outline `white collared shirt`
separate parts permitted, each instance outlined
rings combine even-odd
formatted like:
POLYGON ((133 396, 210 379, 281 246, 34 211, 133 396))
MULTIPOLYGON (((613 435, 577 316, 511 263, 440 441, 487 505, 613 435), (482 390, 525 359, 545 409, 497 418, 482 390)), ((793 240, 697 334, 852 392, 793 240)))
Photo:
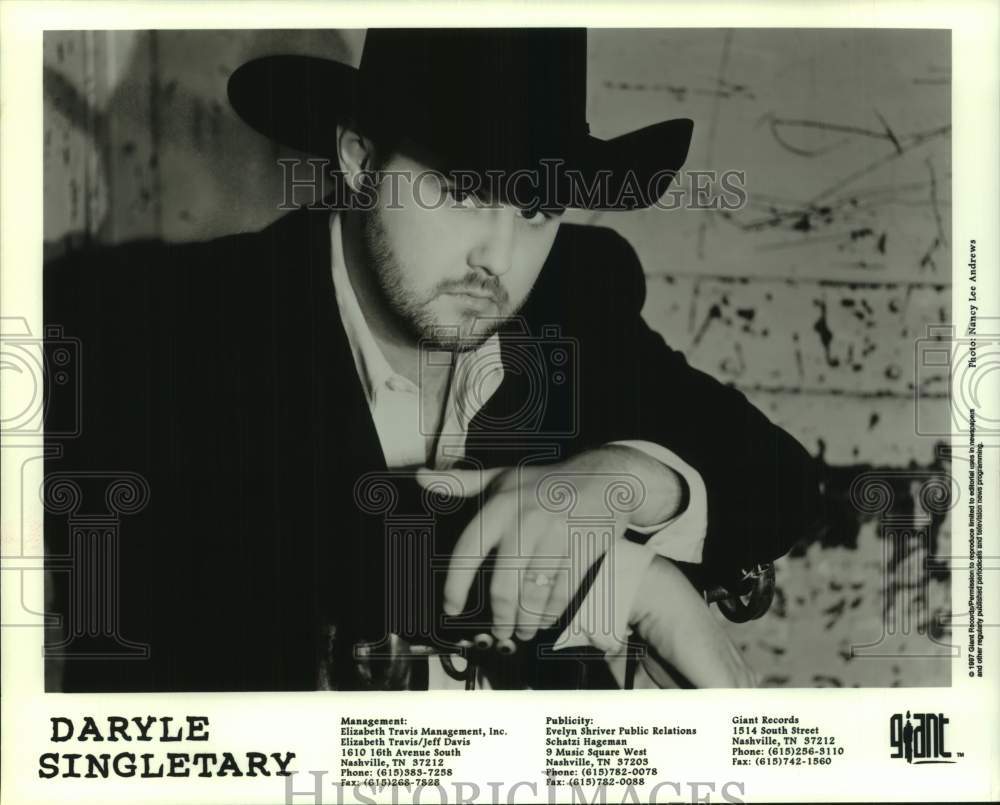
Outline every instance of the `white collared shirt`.
MULTIPOLYGON (((429 413, 422 405, 419 386, 393 369, 376 342, 362 311, 346 270, 339 215, 332 214, 330 226, 333 282, 339 310, 354 360, 389 469, 414 468, 427 465, 426 442, 428 430, 438 423, 426 421, 429 413)), ((476 349, 457 354, 452 383, 446 399, 432 469, 449 470, 463 456, 469 423, 482 406, 492 397, 504 378, 499 335, 495 333, 476 349)), ((451 363, 452 352, 427 353, 422 358, 430 366, 436 359, 451 363)))
MULTIPOLYGON (((657 554, 681 561, 700 562, 707 525, 707 495, 701 475, 668 449, 649 442, 633 441, 617 443, 640 449, 680 473, 689 486, 689 501, 686 510, 666 523, 634 530, 651 535, 644 545, 617 538, 576 616, 556 644, 557 649, 590 644, 610 654, 620 653, 621 637, 628 633, 628 616, 641 573, 657 554), (609 602, 609 606, 586 606, 595 599, 609 602)), ((423 421, 420 388, 394 370, 378 345, 368 325, 347 272, 343 246, 340 216, 333 212, 330 218, 332 274, 338 308, 389 470, 427 465, 427 426, 423 421)), ((463 456, 469 423, 494 394, 504 378, 499 335, 495 333, 475 350, 458 354, 446 401, 431 469, 450 470, 463 456), (477 371, 463 371, 473 365, 477 371)), ((461 686, 442 674, 441 685, 432 678, 432 687, 461 686)), ((612 662, 612 667, 620 681, 625 665, 612 662)), ((442 354, 441 359, 451 361, 452 353, 442 354)))

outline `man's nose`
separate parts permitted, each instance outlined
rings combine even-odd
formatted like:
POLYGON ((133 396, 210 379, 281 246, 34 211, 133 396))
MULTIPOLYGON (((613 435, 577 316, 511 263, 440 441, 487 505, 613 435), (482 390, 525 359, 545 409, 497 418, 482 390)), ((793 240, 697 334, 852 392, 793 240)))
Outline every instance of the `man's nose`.
POLYGON ((505 205, 481 211, 481 219, 483 223, 483 229, 478 243, 469 254, 469 266, 480 268, 495 276, 502 276, 511 269, 514 247, 516 210, 512 207, 505 205))

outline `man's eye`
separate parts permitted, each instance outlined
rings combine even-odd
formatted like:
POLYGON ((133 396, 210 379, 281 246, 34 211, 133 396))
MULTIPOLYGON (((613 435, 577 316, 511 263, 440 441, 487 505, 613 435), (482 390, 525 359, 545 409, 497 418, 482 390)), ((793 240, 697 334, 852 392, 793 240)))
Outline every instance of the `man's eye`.
POLYGON ((447 191, 456 204, 469 209, 473 209, 477 207, 477 200, 474 194, 464 190, 456 186, 448 186, 447 191))
POLYGON ((528 223, 534 226, 539 226, 544 224, 553 216, 548 213, 544 212, 539 208, 536 207, 532 208, 525 208, 520 210, 521 217, 528 223))

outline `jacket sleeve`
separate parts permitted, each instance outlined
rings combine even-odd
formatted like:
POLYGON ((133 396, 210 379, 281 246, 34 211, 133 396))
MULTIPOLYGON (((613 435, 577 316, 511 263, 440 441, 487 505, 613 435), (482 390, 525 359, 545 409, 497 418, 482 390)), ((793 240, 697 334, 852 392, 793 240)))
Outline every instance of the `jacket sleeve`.
POLYGON ((783 556, 796 542, 811 535, 819 522, 821 509, 817 464, 794 438, 768 420, 741 392, 691 367, 681 353, 669 347, 641 318, 646 283, 635 250, 620 236, 605 230, 608 247, 596 250, 607 257, 603 267, 605 290, 617 304, 604 306, 601 346, 582 340, 584 400, 599 399, 614 400, 613 409, 605 412, 608 423, 601 440, 639 439, 662 445, 679 456, 701 475, 707 494, 707 524, 702 561, 708 579, 732 588, 754 566, 783 556), (601 355, 602 371, 587 361, 586 351, 601 355), (604 395, 594 384, 604 384, 604 395))

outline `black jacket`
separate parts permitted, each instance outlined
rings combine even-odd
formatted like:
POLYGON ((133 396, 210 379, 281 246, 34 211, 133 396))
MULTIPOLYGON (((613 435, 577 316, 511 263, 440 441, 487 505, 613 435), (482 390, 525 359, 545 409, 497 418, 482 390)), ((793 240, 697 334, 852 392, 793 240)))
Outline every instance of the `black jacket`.
MULTIPOLYGON (((71 381, 49 385, 47 445, 59 456, 47 458, 46 536, 52 606, 66 618, 58 631, 73 638, 62 651, 65 690, 313 689, 317 635, 326 622, 360 632, 384 614, 374 602, 385 574, 377 534, 385 521, 359 508, 355 486, 366 473, 385 472, 385 463, 337 310, 330 274, 328 216, 303 209, 258 232, 181 245, 145 242, 91 252, 47 266, 44 282, 45 324, 61 326, 63 339, 80 339, 71 381), (118 555, 101 630, 117 634, 83 635, 71 602, 89 590, 80 569, 81 522, 111 510, 109 551, 118 555), (115 508, 106 490, 117 477, 149 500, 115 508), (74 507, 58 499, 56 481, 72 481, 82 492, 74 507), (132 644, 149 647, 148 659, 126 659, 132 644)), ((781 556, 812 528, 819 510, 815 463, 794 439, 772 424, 737 391, 688 366, 640 317, 646 285, 635 253, 623 238, 607 229, 564 224, 522 315, 524 320, 501 334, 506 380, 472 423, 467 448, 470 459, 488 465, 510 464, 541 450, 556 458, 617 439, 644 439, 667 446, 701 473, 708 491, 709 519, 704 561, 708 575, 732 584, 743 568, 781 556)))

